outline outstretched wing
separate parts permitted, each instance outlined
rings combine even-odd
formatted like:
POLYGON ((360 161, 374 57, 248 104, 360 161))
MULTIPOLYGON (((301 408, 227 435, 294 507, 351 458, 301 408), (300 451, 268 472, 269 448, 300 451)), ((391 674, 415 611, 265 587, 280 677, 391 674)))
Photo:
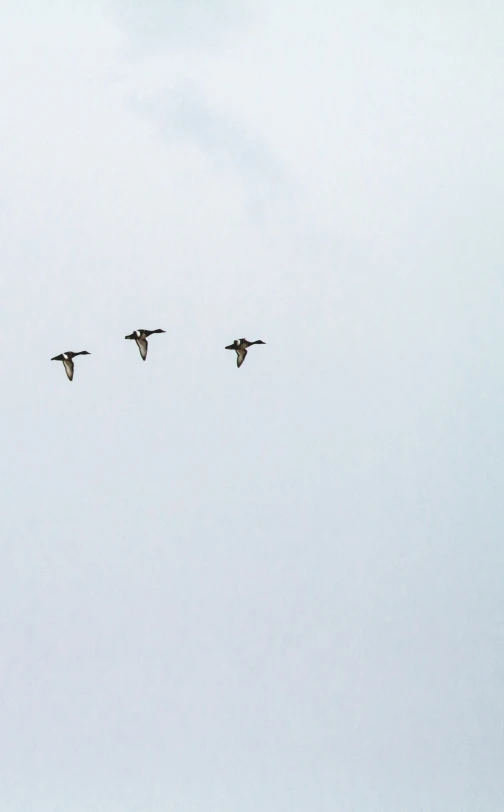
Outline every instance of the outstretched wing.
POLYGON ((144 338, 135 338, 136 342, 140 352, 141 357, 145 362, 147 355, 148 347, 148 343, 146 339, 144 338))
POLYGON ((247 350, 243 348, 240 348, 237 352, 237 367, 240 368, 244 361, 247 354, 247 350))
POLYGON ((73 380, 74 368, 74 364, 72 360, 72 359, 67 358, 69 359, 63 359, 63 364, 68 378, 71 382, 73 380))

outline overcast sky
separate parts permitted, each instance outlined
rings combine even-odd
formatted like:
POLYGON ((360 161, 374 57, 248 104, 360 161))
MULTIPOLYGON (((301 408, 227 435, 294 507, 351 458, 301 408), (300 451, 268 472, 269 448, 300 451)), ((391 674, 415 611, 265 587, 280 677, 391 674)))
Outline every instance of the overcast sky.
POLYGON ((0 811, 11 812, 500 812, 504 807, 504 158, 504 9, 500 0, 416 3, 259 0, 98 0, 20 4, 6 0, 1 9, 0 300, 3 333, 0 520, 0 811), (124 336, 139 327, 167 330, 151 338, 146 364, 124 336), (267 342, 252 348, 241 370, 225 345, 240 336, 267 342), (85 349, 71 384, 52 355, 85 349))

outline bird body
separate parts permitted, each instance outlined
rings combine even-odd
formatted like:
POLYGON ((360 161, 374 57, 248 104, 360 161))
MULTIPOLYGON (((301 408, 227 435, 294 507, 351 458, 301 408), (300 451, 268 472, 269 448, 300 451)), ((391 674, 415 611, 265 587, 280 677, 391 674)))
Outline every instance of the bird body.
POLYGON ((141 329, 135 330, 132 334, 125 336, 125 339, 135 340, 138 347, 141 356, 144 361, 146 360, 148 350, 148 346, 147 337, 153 334, 158 333, 165 333, 165 330, 159 329, 151 330, 141 329))
POLYGON ((87 351, 80 351, 78 352, 68 351, 52 358, 51 360, 57 360, 62 361, 68 378, 71 382, 73 380, 74 370, 74 365, 73 358, 79 355, 87 355, 91 354, 87 351))
POLYGON ((255 344, 265 344, 263 340, 250 341, 245 338, 241 338, 239 339, 235 339, 233 343, 225 347, 224 349, 235 350, 237 357, 237 367, 240 368, 244 361, 247 354, 247 349, 251 346, 255 344))

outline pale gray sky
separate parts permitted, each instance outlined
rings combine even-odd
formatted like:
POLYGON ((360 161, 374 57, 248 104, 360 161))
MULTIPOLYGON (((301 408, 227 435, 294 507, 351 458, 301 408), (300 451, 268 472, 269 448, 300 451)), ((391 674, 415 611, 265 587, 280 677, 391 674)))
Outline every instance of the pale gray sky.
POLYGON ((3 4, 0 153, 2 364, 0 626, 0 811, 15 812, 500 812, 504 807, 504 379, 501 348, 504 341, 504 159, 504 9, 500 2, 343 3, 110 1, 42 3, 3 4), (152 338, 147 363, 123 337, 139 326, 168 331, 152 338), (268 343, 252 348, 241 370, 223 346, 242 335, 268 343), (52 356, 67 349, 87 349, 70 384, 52 356))

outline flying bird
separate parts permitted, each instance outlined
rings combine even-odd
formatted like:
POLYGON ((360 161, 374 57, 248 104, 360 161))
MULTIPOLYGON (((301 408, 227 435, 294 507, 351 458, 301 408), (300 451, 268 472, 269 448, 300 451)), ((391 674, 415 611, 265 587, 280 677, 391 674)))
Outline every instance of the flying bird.
POLYGON ((235 350, 237 357, 237 367, 240 368, 244 361, 247 354, 247 348, 255 344, 265 344, 263 340, 249 341, 245 338, 235 339, 233 343, 224 348, 230 350, 235 350))
POLYGON ((82 355, 87 355, 91 354, 87 351, 74 352, 72 351, 68 351, 56 356, 51 359, 52 360, 62 361, 68 378, 71 382, 73 380, 74 370, 74 363, 72 359, 77 356, 82 355))
POLYGON ((163 333, 167 332, 161 329, 150 330, 142 329, 138 329, 140 330, 135 330, 132 334, 125 336, 125 339, 135 340, 139 349, 140 354, 143 360, 146 360, 148 350, 148 346, 147 337, 153 334, 158 333, 163 333))

